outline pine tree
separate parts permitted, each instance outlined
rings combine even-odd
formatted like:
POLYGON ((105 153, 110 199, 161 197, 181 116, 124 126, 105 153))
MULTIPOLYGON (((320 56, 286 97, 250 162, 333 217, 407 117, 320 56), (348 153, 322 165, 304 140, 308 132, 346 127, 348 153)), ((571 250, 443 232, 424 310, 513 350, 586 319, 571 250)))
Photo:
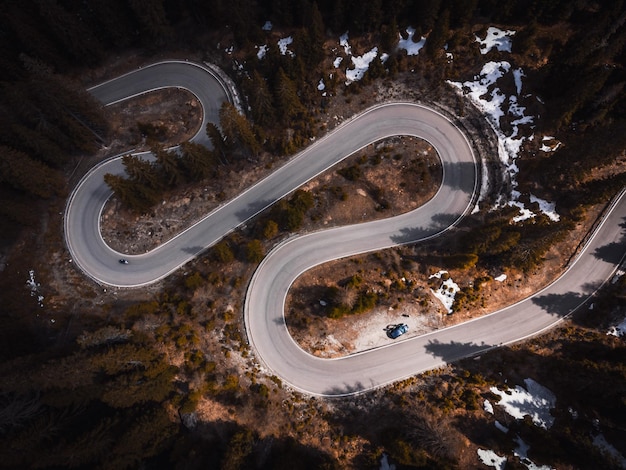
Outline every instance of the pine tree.
POLYGON ((216 173, 218 162, 217 158, 214 152, 199 144, 191 142, 184 142, 181 146, 182 155, 181 157, 181 163, 185 170, 187 177, 192 180, 199 180, 204 179, 216 173))
POLYGON ((172 35, 172 30, 168 20, 162 0, 129 0, 129 5, 141 26, 143 44, 152 48, 165 45, 172 35))
POLYGON ((175 151, 169 151, 158 147, 150 149, 156 158, 156 163, 161 181, 167 186, 172 187, 179 185, 184 181, 184 175, 180 167, 179 158, 175 151))
POLYGON ((84 22, 69 12, 55 0, 34 0, 39 10, 39 16, 46 26, 52 33, 62 47, 63 52, 69 55, 69 59, 82 63, 95 64, 100 60, 101 56, 102 47, 97 39, 93 34, 90 29, 85 26, 84 22))
POLYGON ((260 240, 256 239, 250 241, 246 246, 246 258, 248 262, 253 263, 257 263, 261 262, 265 254, 263 246, 260 240))
POLYGON ((220 124, 226 145, 233 150, 244 151, 242 153, 256 155, 260 150, 260 146, 252 128, 246 117, 239 113, 232 103, 224 102, 221 107, 220 112, 220 124))
POLYGON ((443 47, 449 38, 450 34, 449 23, 450 14, 448 9, 445 9, 439 16, 432 31, 428 36, 425 46, 426 53, 432 58, 443 56, 444 51, 443 47))
POLYGON ((142 213, 151 208, 159 200, 159 193, 148 186, 131 181, 119 175, 115 175, 107 173, 103 176, 105 182, 119 199, 124 204, 132 210, 142 213))
POLYGON ((287 124, 300 113, 304 113, 305 109, 298 96, 297 89, 293 81, 287 76, 282 68, 280 68, 277 73, 276 77, 275 94, 276 104, 282 121, 287 124))
POLYGON ((208 122, 206 126, 206 132, 210 139, 214 150, 220 158, 224 163, 228 163, 227 154, 227 148, 226 143, 222 134, 218 127, 214 123, 208 122))
POLYGON ((29 155, 5 146, 0 146, 0 182, 3 182, 17 189, 38 197, 47 198, 60 194, 64 184, 61 174, 57 171, 33 159, 29 155))
POLYGON ((273 104, 273 98, 266 81, 257 70, 253 70, 251 77, 246 83, 246 89, 251 110, 252 115, 255 123, 261 126, 272 124, 275 118, 275 112, 273 104))
POLYGON ((126 173, 131 181, 139 184, 144 185, 156 190, 161 189, 162 185, 155 164, 148 161, 136 155, 129 154, 123 157, 122 160, 126 173))

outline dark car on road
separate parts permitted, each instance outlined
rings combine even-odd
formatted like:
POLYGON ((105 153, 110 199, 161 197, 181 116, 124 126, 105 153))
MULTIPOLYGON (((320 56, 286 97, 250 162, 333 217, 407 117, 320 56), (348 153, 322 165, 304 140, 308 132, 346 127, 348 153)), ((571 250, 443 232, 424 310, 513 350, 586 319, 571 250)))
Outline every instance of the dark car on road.
POLYGON ((388 331, 388 336, 393 339, 395 339, 404 334, 409 330, 408 325, 402 323, 397 325, 396 325, 388 331))

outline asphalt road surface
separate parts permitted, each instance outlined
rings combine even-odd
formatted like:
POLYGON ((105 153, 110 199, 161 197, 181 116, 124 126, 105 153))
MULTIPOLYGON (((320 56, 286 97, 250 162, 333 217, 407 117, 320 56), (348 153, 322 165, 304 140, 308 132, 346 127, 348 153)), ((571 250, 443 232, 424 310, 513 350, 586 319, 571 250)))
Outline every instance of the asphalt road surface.
MULTIPOLYGON (((386 246, 384 236, 366 233, 366 239, 378 238, 374 243, 362 245, 356 229, 344 228, 307 235, 290 240, 273 250, 263 261, 252 279, 245 304, 245 322, 248 329, 248 336, 258 357, 269 370, 296 389, 309 394, 324 396, 339 396, 359 393, 391 383, 463 358, 480 354, 490 349, 527 338, 553 326, 584 303, 614 272, 617 265, 623 261, 626 242, 626 198, 623 192, 581 255, 561 277, 545 289, 521 302, 486 316, 452 327, 404 340, 390 340, 387 346, 337 359, 324 359, 315 357, 302 350, 287 332, 284 316, 284 304, 288 289, 300 273, 323 261, 356 252, 361 248, 374 249, 377 241, 386 246)), ((391 220, 386 222, 401 227, 391 220)))
MULTIPOLYGON (((284 303, 287 291, 297 276, 314 265, 338 258, 420 240, 440 234, 460 219, 474 205, 479 171, 468 142, 460 131, 445 117, 426 107, 405 103, 393 103, 372 108, 351 119, 297 155, 273 173, 174 238, 149 253, 135 256, 122 255, 109 248, 100 236, 99 221, 102 208, 112 194, 102 179, 105 173, 122 173, 120 158, 112 159, 96 167, 83 178, 68 200, 65 217, 66 242, 76 265, 98 283, 120 287, 138 287, 153 283, 167 276, 246 221, 323 171, 372 142, 395 135, 409 135, 426 139, 437 151, 444 168, 441 186, 434 198, 418 209, 393 218, 318 232, 291 238, 274 249, 264 260, 255 273, 248 288, 244 311, 247 334, 256 355, 267 369, 295 388, 309 394, 331 396, 359 393, 497 346, 519 340, 548 328, 579 305, 603 282, 610 277, 623 256, 626 203, 622 195, 578 260, 562 277, 548 288, 523 302, 480 319, 420 337, 390 342, 389 346, 338 359, 319 359, 305 352, 289 336, 284 319, 284 303), (117 260, 123 257, 129 260, 129 265, 121 265, 117 260)), ((133 72, 89 90, 105 103, 117 102, 150 90, 166 87, 186 88, 198 97, 204 109, 204 121, 217 122, 218 107, 229 96, 221 84, 207 69, 188 62, 165 62, 133 72)), ((201 131, 194 139, 198 142, 207 143, 201 131)))

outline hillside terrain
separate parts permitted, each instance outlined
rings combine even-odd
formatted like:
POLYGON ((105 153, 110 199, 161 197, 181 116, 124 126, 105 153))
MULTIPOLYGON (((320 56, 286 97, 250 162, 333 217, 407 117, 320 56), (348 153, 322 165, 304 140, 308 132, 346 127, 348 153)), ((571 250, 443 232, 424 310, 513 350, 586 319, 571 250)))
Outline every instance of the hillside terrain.
POLYGON ((569 265, 614 196, 626 185, 626 16, 623 3, 512 0, 355 2, 350 0, 282 2, 237 0, 228 2, 96 0, 84 3, 27 1, 9 5, 0 14, 0 61, 2 65, 0 153, 0 359, 0 459, 3 468, 598 468, 626 468, 626 328, 626 278, 621 271, 572 317, 540 336, 357 396, 337 399, 313 398, 291 389, 260 366, 248 344, 242 312, 245 292, 254 270, 266 253, 291 234, 386 217, 418 207, 436 194, 443 169, 432 146, 418 139, 402 136, 371 145, 306 184, 164 280, 143 289, 116 289, 93 283, 74 267, 64 242, 62 217, 69 192, 91 166, 115 154, 152 148, 169 168, 127 157, 130 178, 109 180, 114 193, 101 219, 104 240, 124 254, 149 251, 287 161, 291 156, 365 108, 390 100, 429 104, 453 119, 468 135, 484 173, 478 207, 453 230, 438 239, 337 261, 303 273, 291 289, 286 312, 287 327, 302 348, 321 357, 337 357, 390 343, 383 329, 392 323, 407 322, 411 336, 465 321, 527 297, 553 280, 569 265), (241 108, 222 106, 219 126, 207 127, 214 148, 199 150, 186 142, 198 131, 201 112, 194 97, 183 90, 161 90, 104 108, 87 93, 88 87, 168 57, 213 63, 224 69, 241 94, 241 108), (173 163, 166 148, 183 143, 186 155, 173 163))

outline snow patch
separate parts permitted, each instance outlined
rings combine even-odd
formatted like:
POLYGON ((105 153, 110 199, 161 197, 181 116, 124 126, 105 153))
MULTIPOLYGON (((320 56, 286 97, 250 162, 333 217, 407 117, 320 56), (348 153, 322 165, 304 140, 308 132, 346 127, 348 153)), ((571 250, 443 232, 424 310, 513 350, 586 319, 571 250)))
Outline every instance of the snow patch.
POLYGON ((530 193, 530 199, 531 203, 538 203, 540 211, 549 217, 552 221, 557 222, 560 220, 560 215, 555 211, 556 204, 537 197, 530 193))
POLYGON ((502 457, 496 454, 494 451, 481 449, 479 448, 477 451, 478 456, 483 464, 489 467, 493 467, 500 470, 504 470, 507 461, 506 457, 502 457))
POLYGON ((493 279, 498 282, 503 282, 507 279, 507 275, 506 274, 502 274, 498 276, 493 279))
POLYGON ((334 68, 338 68, 342 61, 343 61, 343 57, 338 57, 334 60, 333 64, 334 68))
MULTIPOLYGON (((525 140, 532 138, 521 135, 522 126, 533 126, 535 116, 526 115, 526 107, 521 105, 517 95, 506 96, 497 85, 500 79, 513 76, 518 94, 522 91, 522 78, 524 74, 521 68, 512 70, 510 62, 504 61, 491 61, 484 64, 480 73, 472 81, 459 82, 447 81, 461 93, 469 97, 474 103, 487 117, 498 138, 498 154, 505 167, 506 174, 509 178, 513 189, 509 201, 501 201, 502 204, 518 207, 520 211, 519 215, 514 218, 512 222, 519 222, 535 216, 533 212, 525 207, 519 199, 521 193, 515 189, 518 185, 516 178, 519 171, 516 161, 525 140), (510 122, 506 131, 502 128, 500 120, 506 116, 510 122)), ((554 205, 546 201, 541 200, 547 216, 554 220, 558 220, 558 215, 554 209, 554 205)), ((487 185, 482 186, 479 202, 484 198, 488 190, 487 185)))
POLYGON ((525 75, 522 69, 520 68, 519 68, 512 71, 513 74, 516 87, 516 91, 518 96, 521 94, 522 84, 522 79, 525 75))
POLYGON ((490 414, 493 414, 494 412, 493 406, 489 400, 485 400, 483 404, 483 407, 486 412, 490 414))
POLYGON ((325 79, 321 78, 318 84, 317 88, 320 92, 321 91, 325 90, 325 85, 324 80, 325 79))
POLYGON ((271 31, 273 27, 273 26, 272 22, 268 20, 269 21, 266 21, 262 28, 262 30, 267 31, 271 31))
POLYGON ((422 37, 419 41, 415 42, 413 38, 416 31, 413 27, 409 27, 405 30, 409 38, 405 39, 400 34, 399 37, 398 49, 403 49, 407 51, 407 55, 418 55, 420 51, 425 45, 426 38, 422 37))
POLYGON ((480 45, 481 54, 486 54, 495 47, 498 51, 505 52, 511 52, 512 42, 511 37, 516 34, 516 31, 510 30, 504 30, 494 27, 489 27, 485 39, 481 39, 476 35, 476 40, 480 45))
POLYGON ((542 139, 542 145, 540 150, 547 153, 554 152, 559 149, 562 145, 562 143, 552 136, 544 136, 542 139))
POLYGON ((618 337, 626 337, 626 317, 622 322, 615 326, 610 327, 607 333, 607 335, 612 335, 618 337))
POLYGON ((534 424, 548 430, 554 422, 554 417, 550 415, 550 410, 555 407, 556 401, 556 396, 549 390, 528 377, 525 381, 526 389, 520 386, 516 386, 516 388, 502 391, 495 387, 491 387, 491 392, 501 397, 498 404, 503 407, 508 414, 517 419, 523 419, 526 415, 530 416, 534 424))
POLYGON ((43 302, 44 298, 39 291, 40 283, 36 282, 35 277, 35 272, 31 269, 29 272, 29 278, 26 282, 26 286, 30 289, 30 296, 37 299, 37 302, 40 308, 44 306, 43 302))
POLYGON ((376 57, 378 53, 378 49, 379 48, 375 47, 369 51, 361 56, 352 56, 351 59, 355 69, 350 69, 346 70, 346 74, 347 80, 346 85, 354 81, 360 80, 368 69, 370 64, 376 57))
POLYGON ((258 46, 257 58, 260 60, 264 58, 267 52, 268 48, 268 46, 266 45, 260 45, 262 46, 258 46))
POLYGON ((348 31, 347 31, 342 35, 340 36, 339 41, 340 46, 342 46, 346 55, 351 55, 351 47, 349 44, 348 40, 349 36, 348 35, 348 31))
POLYGON ((292 36, 288 36, 288 37, 280 39, 278 42, 279 52, 280 50, 281 55, 288 55, 292 57, 296 56, 293 52, 288 49, 288 47, 292 42, 293 44, 293 38, 292 36))
MULTIPOLYGON (((452 313, 452 306, 454 302, 456 293, 460 291, 459 286, 450 278, 449 278, 442 282, 441 286, 436 290, 430 290, 436 298, 440 300, 449 313, 452 313)), ((441 278, 443 274, 447 273, 447 271, 440 271, 430 276, 429 275, 429 279, 436 278, 442 279, 441 278)))

